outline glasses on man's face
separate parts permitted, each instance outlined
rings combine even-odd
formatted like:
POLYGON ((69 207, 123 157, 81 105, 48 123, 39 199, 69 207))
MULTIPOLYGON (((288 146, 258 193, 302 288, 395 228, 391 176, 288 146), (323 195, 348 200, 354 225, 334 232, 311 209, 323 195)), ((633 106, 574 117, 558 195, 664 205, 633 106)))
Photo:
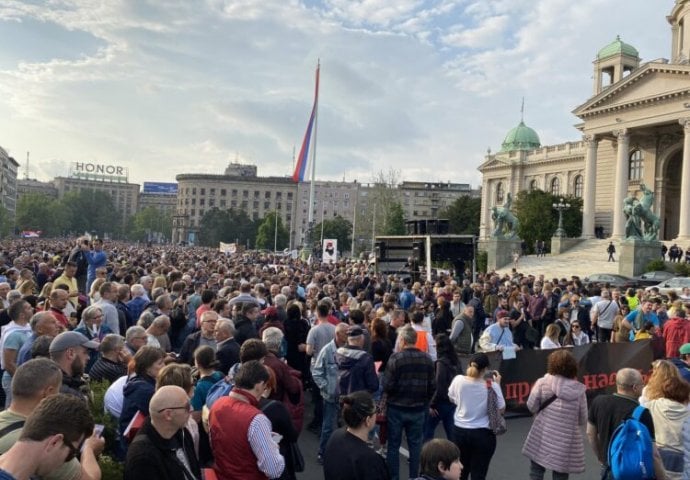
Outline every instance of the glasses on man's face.
POLYGON ((69 449, 69 453, 65 459, 63 463, 67 463, 78 456, 81 450, 81 445, 83 444, 83 440, 79 447, 75 447, 71 442, 69 442, 63 437, 62 441, 65 446, 69 449))
POLYGON ((571 327, 573 330, 578 329, 580 329, 580 326, 578 325, 572 325, 572 327, 571 327))
POLYGON ((184 410, 188 412, 191 410, 191 406, 190 402, 186 402, 186 404, 182 406, 174 407, 168 407, 158 410, 158 413, 161 413, 166 410, 184 410))

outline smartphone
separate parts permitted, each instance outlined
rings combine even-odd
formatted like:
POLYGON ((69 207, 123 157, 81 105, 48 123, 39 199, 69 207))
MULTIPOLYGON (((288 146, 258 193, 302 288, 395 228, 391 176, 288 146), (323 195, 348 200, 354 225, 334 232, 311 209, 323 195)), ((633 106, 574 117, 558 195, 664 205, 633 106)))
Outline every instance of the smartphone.
POLYGON ((104 430, 104 425, 100 424, 95 424, 94 429, 94 434, 99 437, 103 435, 102 434, 104 430))

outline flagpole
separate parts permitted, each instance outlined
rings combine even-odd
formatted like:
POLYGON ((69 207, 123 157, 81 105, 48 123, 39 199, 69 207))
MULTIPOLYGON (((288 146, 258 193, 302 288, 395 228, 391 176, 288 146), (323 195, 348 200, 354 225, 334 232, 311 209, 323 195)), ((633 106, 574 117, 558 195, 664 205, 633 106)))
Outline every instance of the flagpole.
POLYGON ((313 147, 312 149, 311 176, 309 198, 308 225, 313 226, 314 217, 313 212, 315 206, 314 202, 315 182, 316 150, 317 146, 318 120, 318 95, 320 71, 320 58, 317 62, 316 81, 315 97, 314 116, 313 147))

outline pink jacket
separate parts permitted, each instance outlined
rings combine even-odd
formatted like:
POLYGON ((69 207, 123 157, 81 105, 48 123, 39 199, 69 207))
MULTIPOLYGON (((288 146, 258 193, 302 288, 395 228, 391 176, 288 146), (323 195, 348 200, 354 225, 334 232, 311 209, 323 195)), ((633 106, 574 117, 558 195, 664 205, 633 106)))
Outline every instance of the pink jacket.
POLYGON ((562 473, 580 473, 585 471, 585 455, 582 428, 587 423, 587 404, 584 385, 578 381, 559 376, 547 374, 534 384, 526 405, 533 414, 539 410, 541 404, 556 394, 558 398, 537 414, 523 447, 522 453, 536 463, 550 470, 562 473))

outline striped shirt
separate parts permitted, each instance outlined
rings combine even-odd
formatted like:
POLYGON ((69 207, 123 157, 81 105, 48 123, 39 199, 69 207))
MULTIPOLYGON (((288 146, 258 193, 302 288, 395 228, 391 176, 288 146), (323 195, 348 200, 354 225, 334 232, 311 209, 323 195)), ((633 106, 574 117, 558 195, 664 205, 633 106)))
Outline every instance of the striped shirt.
POLYGON ((248 431, 248 440, 253 452, 256 457, 259 470, 265 474, 268 478, 277 478, 281 476, 285 467, 285 461, 283 457, 280 453, 278 444, 274 441, 271 434, 272 428, 270 420, 264 414, 257 414, 251 422, 248 431))

